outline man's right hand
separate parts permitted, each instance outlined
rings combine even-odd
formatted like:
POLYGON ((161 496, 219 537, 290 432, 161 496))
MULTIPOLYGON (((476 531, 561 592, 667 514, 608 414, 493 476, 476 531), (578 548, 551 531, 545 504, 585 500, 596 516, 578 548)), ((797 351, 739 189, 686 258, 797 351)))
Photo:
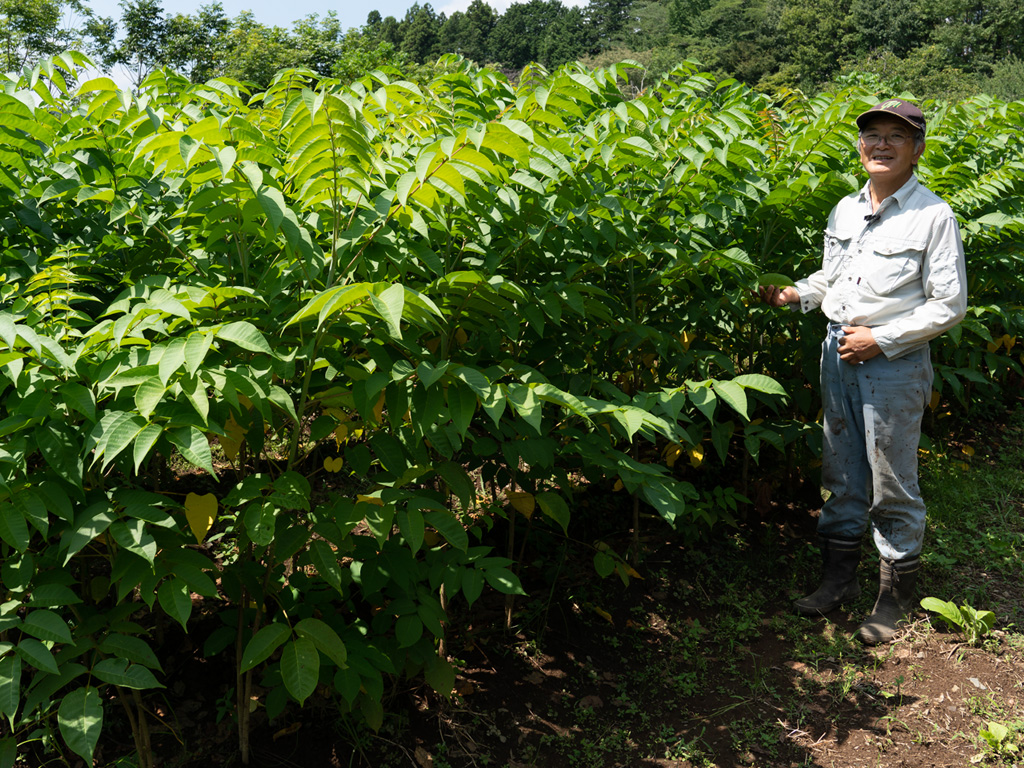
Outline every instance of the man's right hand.
POLYGON ((770 305, 774 307, 782 307, 792 303, 796 303, 800 301, 800 297, 795 287, 789 286, 781 289, 773 285, 759 286, 759 293, 762 300, 770 305))

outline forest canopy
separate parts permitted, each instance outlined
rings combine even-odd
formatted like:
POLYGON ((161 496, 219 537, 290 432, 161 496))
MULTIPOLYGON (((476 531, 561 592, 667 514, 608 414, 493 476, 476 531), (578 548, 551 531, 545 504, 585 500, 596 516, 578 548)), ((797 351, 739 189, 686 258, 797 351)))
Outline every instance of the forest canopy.
POLYGON ((414 3, 401 19, 371 11, 362 27, 344 29, 336 13, 303 17, 287 28, 265 25, 249 11, 230 18, 219 1, 204 5, 195 14, 170 13, 160 0, 122 0, 120 19, 94 14, 86 0, 0 0, 0 71, 15 71, 69 47, 87 51, 103 68, 121 67, 136 87, 155 68, 172 67, 196 83, 221 75, 266 88, 279 68, 298 67, 348 82, 381 66, 397 67, 412 81, 428 79, 438 58, 452 52, 480 65, 496 66, 514 78, 529 62, 552 68, 577 60, 593 66, 626 59, 641 63, 652 77, 663 73, 682 60, 695 60, 716 77, 732 77, 749 86, 767 90, 798 88, 808 91, 860 81, 892 91, 908 91, 924 97, 958 99, 983 92, 1010 100, 1024 97, 1024 6, 1015 0, 838 0, 593 0, 583 7, 569 7, 556 0, 514 2, 501 14, 483 0, 473 0, 463 12, 439 13, 428 3, 414 3))

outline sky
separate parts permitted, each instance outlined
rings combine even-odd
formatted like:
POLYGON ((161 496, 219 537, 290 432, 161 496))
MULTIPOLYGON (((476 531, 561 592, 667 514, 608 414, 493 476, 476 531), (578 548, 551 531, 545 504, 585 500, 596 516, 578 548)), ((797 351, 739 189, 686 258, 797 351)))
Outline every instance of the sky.
MULTIPOLYGON (((226 14, 233 18, 246 9, 252 11, 257 22, 270 26, 290 28, 293 22, 310 14, 324 15, 331 10, 336 10, 344 28, 363 26, 370 10, 378 10, 382 17, 391 16, 401 19, 415 0, 370 0, 363 2, 328 0, 220 0, 226 14)), ((192 14, 202 5, 209 4, 210 0, 163 0, 164 15, 173 15, 179 13, 192 14)), ((117 0, 85 0, 94 12, 101 16, 119 19, 122 12, 117 0)), ((468 7, 470 0, 435 0, 431 4, 436 12, 450 14, 468 7)), ((488 0, 497 11, 504 11, 512 0, 488 0)))

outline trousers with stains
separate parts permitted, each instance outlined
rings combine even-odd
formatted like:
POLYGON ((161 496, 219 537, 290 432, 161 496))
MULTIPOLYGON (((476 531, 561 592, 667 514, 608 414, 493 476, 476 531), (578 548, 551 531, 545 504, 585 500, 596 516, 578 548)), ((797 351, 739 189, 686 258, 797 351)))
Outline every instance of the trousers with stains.
POLYGON ((892 361, 881 354, 860 364, 849 364, 839 359, 839 340, 845 335, 840 324, 831 323, 822 350, 821 375, 824 421, 823 446, 823 485, 831 494, 823 507, 818 524, 818 534, 828 537, 860 538, 870 526, 876 548, 883 559, 899 561, 919 555, 925 530, 925 507, 919 489, 917 457, 923 412, 931 396, 933 374, 928 345, 892 361))

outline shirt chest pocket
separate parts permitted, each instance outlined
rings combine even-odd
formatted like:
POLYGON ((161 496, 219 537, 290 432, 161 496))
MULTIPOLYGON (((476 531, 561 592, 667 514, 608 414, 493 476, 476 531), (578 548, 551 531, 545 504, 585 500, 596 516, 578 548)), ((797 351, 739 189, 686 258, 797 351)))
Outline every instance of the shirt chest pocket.
POLYGON ((866 254, 862 276, 868 287, 875 294, 884 296, 892 293, 912 282, 920 279, 926 242, 922 240, 893 238, 877 238, 872 247, 866 254))
POLYGON ((843 267, 851 255, 850 250, 854 235, 852 231, 827 228, 824 233, 823 268, 826 278, 830 284, 836 280, 842 271, 843 267))

